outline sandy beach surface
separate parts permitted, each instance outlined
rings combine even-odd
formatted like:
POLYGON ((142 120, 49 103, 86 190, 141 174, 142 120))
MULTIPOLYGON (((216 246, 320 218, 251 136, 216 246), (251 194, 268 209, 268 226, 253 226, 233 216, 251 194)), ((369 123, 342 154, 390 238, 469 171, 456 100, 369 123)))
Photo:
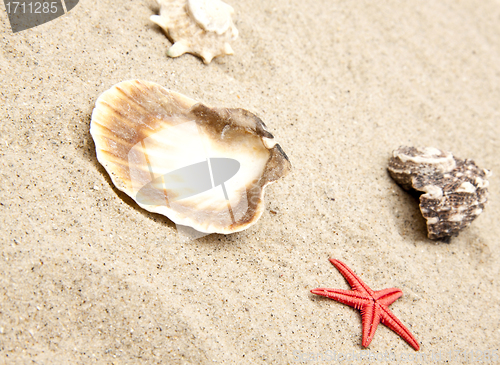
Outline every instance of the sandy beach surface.
POLYGON ((4 8, 0 8, 0 364, 210 364, 365 363, 422 363, 427 364, 500 363, 500 2, 496 0, 392 1, 231 1, 240 37, 232 43, 235 55, 215 59, 209 66, 190 54, 174 59, 165 56, 171 43, 149 17, 159 11, 155 1, 82 1, 69 13, 43 25, 13 34, 4 8), (293 167, 290 174, 266 190, 266 208, 259 222, 243 232, 226 235, 211 234, 194 241, 184 240, 168 218, 145 211, 115 187, 97 159, 89 125, 97 96, 118 82, 134 78, 152 81, 210 105, 244 108, 260 116, 288 155, 293 167), (401 145, 438 147, 491 170, 489 203, 481 216, 449 243, 429 241, 417 201, 390 178, 386 167, 392 151, 401 145), (327 260, 331 257, 344 261, 373 289, 399 287, 405 295, 389 307, 422 345, 418 353, 389 328, 380 325, 368 349, 361 346, 361 317, 358 310, 308 292, 315 287, 349 288, 347 281, 327 260))

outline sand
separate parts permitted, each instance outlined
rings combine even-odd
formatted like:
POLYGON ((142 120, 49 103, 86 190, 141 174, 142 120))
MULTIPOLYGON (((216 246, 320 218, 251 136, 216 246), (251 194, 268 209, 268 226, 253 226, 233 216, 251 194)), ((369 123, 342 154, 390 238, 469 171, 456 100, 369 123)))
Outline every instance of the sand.
POLYGON ((369 356, 376 363, 471 363, 500 361, 500 281, 500 4, 496 0, 355 2, 318 0, 233 2, 240 38, 232 44, 236 54, 217 59, 207 66, 197 56, 167 57, 168 38, 148 18, 158 10, 154 0, 128 2, 82 0, 70 13, 45 24, 13 35, 5 11, 0 10, 0 230, 0 363, 75 364, 104 364, 313 363, 361 362, 369 356), (97 159, 89 130, 90 118, 97 96, 119 81, 135 78, 153 81, 210 105, 246 108, 262 118, 290 158, 294 169, 287 177, 267 189, 265 211, 258 223, 245 231, 229 235, 210 235, 191 242, 182 239, 171 220, 142 210, 130 198, 116 189, 97 159), (490 200, 483 214, 449 244, 430 241, 416 200, 396 185, 385 170, 392 150, 402 145, 431 146, 447 150, 493 171, 490 181, 490 200), (361 347, 361 317, 355 309, 308 292, 317 287, 350 288, 339 272, 327 261, 330 256, 344 261, 374 289, 398 287, 405 294, 390 307, 422 345, 418 353, 387 327, 380 325, 369 348, 361 347))

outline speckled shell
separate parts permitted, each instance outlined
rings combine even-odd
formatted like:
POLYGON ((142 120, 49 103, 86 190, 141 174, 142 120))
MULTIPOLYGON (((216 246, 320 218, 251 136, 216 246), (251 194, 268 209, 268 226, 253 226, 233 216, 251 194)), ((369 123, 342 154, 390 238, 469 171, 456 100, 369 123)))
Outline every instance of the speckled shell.
POLYGON ((451 153, 434 148, 401 147, 393 152, 393 156, 389 162, 388 170, 393 179, 405 189, 409 190, 413 189, 423 193, 420 197, 420 209, 427 223, 428 237, 432 239, 444 239, 448 237, 455 236, 466 227, 482 212, 487 201, 489 183, 486 178, 491 174, 488 170, 480 168, 470 159, 463 160, 455 158, 451 153))
POLYGON ((167 51, 168 57, 177 57, 185 53, 190 53, 201 57, 205 63, 209 64, 214 57, 234 54, 229 42, 238 38, 238 32, 232 20, 233 8, 220 0, 157 0, 160 7, 159 15, 154 15, 149 18, 162 28, 174 43, 167 51))
POLYGON ((177 224, 191 227, 200 232, 209 233, 230 233, 244 230, 257 222, 264 209, 264 188, 289 172, 291 166, 286 155, 258 117, 243 109, 213 108, 151 82, 136 80, 120 82, 103 93, 98 99, 93 112, 90 131, 95 142, 97 158, 107 171, 116 187, 129 195, 143 208, 149 211, 165 215, 177 224), (206 181, 209 186, 200 190, 199 182, 206 181), (198 168, 192 166, 206 166, 206 174, 198 168), (194 173, 185 178, 186 169, 194 173), (216 176, 214 168, 223 173, 216 176))

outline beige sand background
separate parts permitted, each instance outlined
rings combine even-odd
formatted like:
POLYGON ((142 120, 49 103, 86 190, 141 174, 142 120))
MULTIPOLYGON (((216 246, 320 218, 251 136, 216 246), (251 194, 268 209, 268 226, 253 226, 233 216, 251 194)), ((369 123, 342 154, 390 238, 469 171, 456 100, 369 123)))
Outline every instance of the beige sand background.
POLYGON ((208 66, 189 54, 173 60, 165 57, 170 41, 148 18, 158 10, 154 0, 128 1, 82 1, 69 14, 36 28, 12 35, 5 10, 0 10, 0 152, 1 180, 0 211, 0 363, 73 364, 125 364, 292 363, 301 359, 310 363, 336 363, 346 354, 435 357, 422 363, 474 363, 500 356, 500 239, 500 2, 495 0, 467 1, 351 1, 321 0, 233 1, 240 37, 234 44, 235 55, 217 59, 208 66), (146 212, 114 188, 105 170, 98 164, 88 126, 96 98, 115 83, 132 78, 150 80, 211 105, 246 108, 262 118, 290 157, 294 171, 267 191, 265 212, 257 224, 244 232, 228 235, 211 235, 192 242, 183 241, 167 218, 146 212), (489 206, 476 221, 449 244, 430 242, 416 201, 392 181, 385 169, 392 150, 403 144, 443 148, 492 170, 489 206), (422 344, 418 353, 382 324, 368 349, 361 348, 361 318, 358 311, 334 301, 312 295, 308 290, 321 286, 350 288, 338 271, 327 261, 330 256, 344 261, 374 289, 399 287, 405 295, 390 307, 422 344))

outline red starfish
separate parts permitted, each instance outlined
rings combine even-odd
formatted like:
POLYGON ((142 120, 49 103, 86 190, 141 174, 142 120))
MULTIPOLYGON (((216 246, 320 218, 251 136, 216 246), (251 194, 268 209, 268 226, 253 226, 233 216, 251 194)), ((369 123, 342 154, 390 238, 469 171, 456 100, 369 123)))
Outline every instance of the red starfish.
POLYGON ((363 334, 362 345, 365 347, 369 346, 379 323, 381 322, 394 331, 416 350, 420 348, 419 344, 411 333, 396 317, 387 307, 402 296, 402 291, 397 288, 390 288, 377 291, 374 291, 369 287, 346 265, 338 260, 330 259, 330 262, 338 269, 348 282, 353 290, 334 289, 326 288, 318 288, 310 291, 314 294, 324 296, 355 308, 361 311, 363 328, 363 334))

